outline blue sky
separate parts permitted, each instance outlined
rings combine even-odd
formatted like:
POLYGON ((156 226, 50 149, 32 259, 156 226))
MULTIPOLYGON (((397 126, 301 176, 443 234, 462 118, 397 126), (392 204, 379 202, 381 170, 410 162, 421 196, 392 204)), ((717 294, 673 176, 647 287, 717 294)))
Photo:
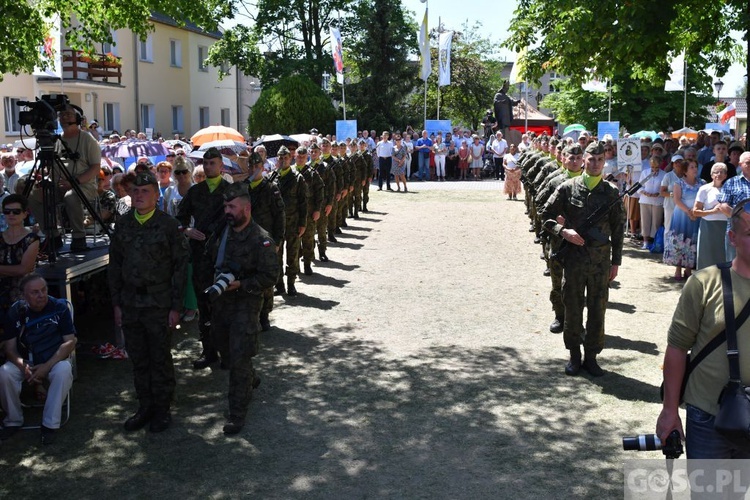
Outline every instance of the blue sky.
MULTIPOLYGON (((500 44, 508 35, 509 24, 517 4, 516 0, 491 1, 487 0, 473 0, 469 2, 462 2, 454 0, 428 0, 428 25, 430 29, 437 27, 439 19, 446 29, 458 29, 468 19, 470 26, 476 21, 482 21, 482 35, 500 44)), ((724 83, 724 89, 721 95, 734 96, 736 89, 742 86, 746 70, 742 64, 734 64, 726 75, 719 75, 724 83)), ((415 13, 416 21, 421 24, 424 13, 425 4, 418 0, 402 0, 404 7, 415 13)), ((499 52, 498 58, 513 61, 516 56, 513 52, 504 49, 499 52)), ((741 42, 740 36, 737 32, 734 38, 741 42)))

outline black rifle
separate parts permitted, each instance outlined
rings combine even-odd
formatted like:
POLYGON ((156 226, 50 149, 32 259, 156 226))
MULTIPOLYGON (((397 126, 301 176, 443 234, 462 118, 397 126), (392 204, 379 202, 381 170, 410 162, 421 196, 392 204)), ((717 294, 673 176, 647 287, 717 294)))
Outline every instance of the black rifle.
POLYGON ((269 183, 273 183, 279 175, 279 171, 278 170, 274 170, 273 172, 267 179, 269 183))
MULTIPOLYGON (((609 204, 600 206, 590 214, 578 228, 573 228, 577 233, 583 237, 588 236, 598 241, 604 241, 608 237, 598 230, 594 230, 594 226, 606 216, 614 206, 622 202, 623 196, 631 196, 644 186, 640 182, 636 182, 633 186, 623 192, 614 200, 609 204)), ((573 245, 563 238, 557 251, 552 254, 550 258, 563 262, 570 251, 573 245)), ((656 174, 652 173, 643 181, 646 182, 656 174)))

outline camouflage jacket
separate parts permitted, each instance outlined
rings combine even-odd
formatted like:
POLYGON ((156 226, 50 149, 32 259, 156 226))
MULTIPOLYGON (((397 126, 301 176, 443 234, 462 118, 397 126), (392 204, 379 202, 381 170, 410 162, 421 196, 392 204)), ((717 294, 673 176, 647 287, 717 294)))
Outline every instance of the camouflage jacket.
POLYGON ((121 218, 112 236, 110 247, 108 273, 109 286, 113 305, 143 308, 167 308, 178 311, 182 310, 185 287, 187 281, 188 249, 187 240, 180 230, 178 221, 165 213, 157 209, 152 217, 142 225, 135 218, 133 209, 121 218))
POLYGON ((288 173, 284 176, 280 175, 277 180, 280 191, 284 202, 286 222, 288 226, 293 224, 295 228, 305 227, 307 218, 307 199, 308 195, 305 181, 295 168, 290 168, 288 173))
POLYGON ((323 181, 325 186, 323 204, 325 206, 333 204, 337 187, 335 174, 332 165, 329 160, 319 160, 319 161, 311 165, 320 176, 323 181))
POLYGON ((285 207, 280 190, 276 184, 265 178, 253 189, 250 183, 247 183, 250 195, 251 203, 251 211, 253 220, 269 233, 276 243, 283 241, 285 230, 285 207))
POLYGON ((307 200, 307 217, 311 218, 316 211, 321 211, 323 207, 324 193, 325 186, 323 181, 318 173, 309 168, 307 168, 302 176, 305 181, 308 195, 307 200))
MULTIPOLYGON (((230 183, 222 179, 219 186, 211 193, 205 181, 193 185, 180 203, 178 210, 177 218, 184 228, 190 227, 191 218, 195 219, 194 227, 206 235, 206 239, 210 238, 223 224, 224 203, 223 194, 230 183)), ((200 259, 204 253, 205 242, 191 239, 190 244, 192 251, 193 259, 200 259)))

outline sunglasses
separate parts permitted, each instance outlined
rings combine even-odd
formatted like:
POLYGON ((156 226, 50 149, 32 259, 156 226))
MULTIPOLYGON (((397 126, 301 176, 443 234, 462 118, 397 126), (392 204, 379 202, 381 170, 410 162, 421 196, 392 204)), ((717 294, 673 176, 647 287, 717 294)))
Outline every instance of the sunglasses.
POLYGON ((167 154, 166 157, 174 157, 177 155, 173 154, 167 154))
POLYGON ((187 170, 177 170, 173 172, 176 176, 180 176, 183 175, 188 174, 189 171, 187 170))
POLYGON ((19 215, 24 212, 23 211, 22 209, 3 209, 3 214, 6 215, 11 215, 11 214, 15 215, 19 215))

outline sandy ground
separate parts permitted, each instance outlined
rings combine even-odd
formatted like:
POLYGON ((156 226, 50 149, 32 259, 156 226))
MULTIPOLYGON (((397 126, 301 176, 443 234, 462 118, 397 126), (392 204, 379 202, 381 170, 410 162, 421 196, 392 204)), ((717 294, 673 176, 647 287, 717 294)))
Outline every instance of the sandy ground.
MULTIPOLYGON (((53 447, 40 448, 36 432, 25 432, 2 444, 0 455, 4 479, 0 494, 74 494, 88 499, 109 492, 116 497, 211 498, 254 496, 260 498, 621 498, 623 461, 637 454, 621 451, 621 436, 654 431, 666 331, 682 285, 669 281, 671 269, 626 242, 624 261, 607 310, 607 342, 599 361, 608 374, 601 378, 564 376, 566 354, 561 335, 550 334, 549 278, 544 278, 539 246, 533 244, 522 202, 506 201, 499 182, 410 183, 410 194, 371 191, 370 213, 353 222, 328 253, 331 262, 314 264, 315 276, 301 278, 296 299, 277 297, 272 330, 263 335, 263 352, 255 360, 264 381, 254 397, 245 431, 229 439, 221 434, 227 381, 225 371, 192 372, 189 364, 199 351, 192 325, 176 333, 174 350, 179 382, 173 427, 161 435, 123 433, 121 423, 134 408, 129 362, 99 361, 82 354, 73 400, 74 414, 53 447)), ((658 452, 637 457, 662 458, 658 452)))

